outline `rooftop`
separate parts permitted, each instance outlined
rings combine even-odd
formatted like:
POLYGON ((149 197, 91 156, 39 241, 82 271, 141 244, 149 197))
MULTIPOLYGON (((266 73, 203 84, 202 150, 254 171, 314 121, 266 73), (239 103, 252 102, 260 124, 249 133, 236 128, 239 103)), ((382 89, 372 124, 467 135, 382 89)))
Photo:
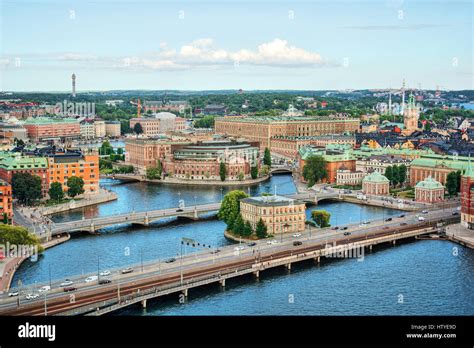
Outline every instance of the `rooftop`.
POLYGON ((435 189, 440 189, 445 187, 441 184, 441 183, 434 179, 430 176, 428 176, 425 180, 418 182, 415 186, 416 188, 435 189))
POLYGON ((243 199, 240 201, 247 203, 260 206, 287 206, 291 204, 304 204, 303 202, 299 201, 289 198, 281 196, 276 195, 272 195, 270 196, 265 196, 251 197, 243 199))
POLYGON ((386 183, 389 183, 389 179, 383 175, 378 172, 371 172, 373 173, 369 174, 363 178, 363 182, 386 183))
POLYGON ((71 124, 78 123, 78 120, 73 118, 52 118, 42 117, 39 117, 35 118, 31 118, 27 119, 24 123, 24 125, 49 125, 54 124, 63 123, 71 124))

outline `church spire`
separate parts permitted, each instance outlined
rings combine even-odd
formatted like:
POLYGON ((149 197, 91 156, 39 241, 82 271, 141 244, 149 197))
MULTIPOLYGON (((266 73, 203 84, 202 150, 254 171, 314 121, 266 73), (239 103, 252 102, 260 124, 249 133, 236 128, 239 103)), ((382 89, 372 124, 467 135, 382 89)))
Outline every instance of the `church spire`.
POLYGON ((474 178, 474 170, 472 168, 470 154, 469 155, 468 164, 464 174, 462 175, 465 176, 474 178))

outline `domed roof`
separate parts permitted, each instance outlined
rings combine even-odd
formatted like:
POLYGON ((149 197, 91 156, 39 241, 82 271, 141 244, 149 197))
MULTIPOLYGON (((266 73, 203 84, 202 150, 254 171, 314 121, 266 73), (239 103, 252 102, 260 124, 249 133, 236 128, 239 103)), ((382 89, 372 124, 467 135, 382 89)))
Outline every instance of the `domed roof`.
POLYGON ((367 175, 363 178, 363 182, 367 182, 384 183, 389 183, 389 179, 387 178, 383 175, 378 172, 374 172, 372 173, 367 175))
POLYGON ((434 179, 430 176, 428 176, 425 180, 418 182, 415 186, 415 188, 435 189, 440 189, 445 187, 441 184, 441 183, 434 179))
POLYGON ((160 112, 156 114, 155 113, 155 118, 166 119, 173 119, 177 117, 175 114, 168 112, 160 112))

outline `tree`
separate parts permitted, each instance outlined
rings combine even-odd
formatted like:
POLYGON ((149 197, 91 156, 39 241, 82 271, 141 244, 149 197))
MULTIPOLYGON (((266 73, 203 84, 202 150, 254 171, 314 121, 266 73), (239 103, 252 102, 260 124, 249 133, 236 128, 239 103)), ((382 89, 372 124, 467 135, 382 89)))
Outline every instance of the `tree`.
POLYGON ((159 168, 157 167, 150 167, 146 169, 146 178, 149 180, 154 180, 159 179, 161 178, 159 168))
POLYGON ((327 174, 326 163, 325 159, 321 156, 314 155, 309 157, 306 161, 306 163, 303 169, 303 175, 304 179, 308 182, 308 187, 312 186, 316 183, 325 178, 327 178, 327 174))
POLYGON ((104 141, 99 149, 99 154, 101 155, 105 155, 109 156, 115 154, 115 152, 111 144, 107 141, 108 140, 104 141))
POLYGON ((67 181, 68 192, 67 190, 68 197, 69 196, 73 198, 80 194, 84 193, 84 182, 82 178, 74 176, 71 176, 67 181))
POLYGON ((261 171, 260 171, 262 176, 267 176, 269 174, 270 170, 270 166, 266 165, 264 165, 261 167, 261 171))
POLYGON ((244 179, 244 173, 243 172, 239 172, 238 175, 238 180, 241 181, 244 179))
POLYGON ((62 184, 58 182, 54 182, 51 184, 48 194, 49 192, 50 199, 51 199, 58 202, 60 201, 64 198, 64 194, 62 186, 62 184))
POLYGON ((228 228, 232 230, 232 225, 234 221, 240 213, 240 200, 249 196, 245 192, 238 190, 234 190, 229 192, 225 195, 223 200, 219 211, 217 215, 219 219, 224 221, 227 224, 228 228))
POLYGON ((133 132, 138 135, 143 133, 143 129, 140 123, 135 123, 134 127, 133 128, 133 132))
POLYGON ((267 148, 265 148, 264 153, 263 163, 266 165, 271 166, 271 162, 272 163, 270 150, 267 148))
POLYGON ((241 215, 242 214, 237 214, 236 218, 232 226, 232 232, 237 235, 243 235, 245 224, 241 215))
POLYGON ((392 168, 392 185, 395 186, 400 182, 399 171, 399 167, 396 165, 395 164, 392 168))
POLYGON ((38 239, 35 235, 31 233, 24 227, 8 225, 4 224, 0 224, 0 245, 7 245, 8 242, 11 245, 15 245, 19 246, 30 245, 38 248, 37 250, 40 254, 44 249, 41 245, 38 239))
POLYGON ((13 197, 17 199, 21 204, 30 205, 35 201, 42 198, 42 186, 41 177, 27 173, 15 173, 12 178, 12 191, 13 197))
POLYGON ((258 238, 266 238, 267 236, 267 228, 263 220, 262 221, 261 217, 257 224, 256 229, 256 234, 258 238))
POLYGON ((385 175, 392 185, 393 181, 393 168, 392 166, 388 166, 385 170, 385 175))
POLYGON ((219 172, 221 181, 225 181, 227 174, 227 170, 224 162, 222 162, 220 163, 219 172))
POLYGON ((330 218, 331 214, 325 210, 313 210, 311 213, 312 220, 321 228, 329 227, 330 218))
POLYGON ((252 179, 256 179, 258 176, 258 168, 257 166, 253 166, 252 168, 251 166, 251 177, 252 179))
POLYGON ((459 170, 457 171, 456 171, 457 187, 457 192, 459 193, 461 189, 461 171, 459 170))
POLYGON ((406 165, 402 164, 401 164, 398 169, 398 175, 399 183, 403 186, 405 183, 407 176, 407 169, 406 165))
POLYGON ((244 225, 243 231, 242 234, 243 236, 248 237, 252 235, 253 231, 252 227, 249 221, 246 221, 244 225))
POLYGON ((457 194, 458 190, 458 181, 456 172, 451 172, 447 175, 446 180, 446 188, 450 197, 457 194))

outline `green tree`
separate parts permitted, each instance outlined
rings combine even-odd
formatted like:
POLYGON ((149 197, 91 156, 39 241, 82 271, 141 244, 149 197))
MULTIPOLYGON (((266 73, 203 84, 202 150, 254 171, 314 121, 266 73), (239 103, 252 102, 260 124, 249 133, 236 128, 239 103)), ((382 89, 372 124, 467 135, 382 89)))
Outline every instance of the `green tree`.
POLYGON ((309 157, 306 161, 306 163, 303 169, 303 175, 304 179, 308 182, 308 187, 312 186, 321 180, 327 177, 328 173, 327 172, 325 159, 321 156, 314 155, 309 157))
POLYGON ((41 177, 27 173, 15 173, 12 178, 12 191, 13 197, 17 199, 21 204, 30 205, 37 200, 42 199, 42 186, 41 177))
POLYGON ((225 181, 227 174, 227 170, 224 162, 222 162, 220 163, 219 172, 221 181, 225 181))
POLYGON ((325 210, 314 210, 311 212, 311 216, 314 222, 321 228, 329 227, 330 218, 331 214, 325 210))
POLYGON ((115 152, 111 144, 110 144, 108 140, 104 141, 99 149, 99 154, 102 155, 111 155, 115 154, 115 152))
POLYGON ((234 190, 229 192, 225 195, 218 213, 218 218, 226 223, 228 227, 232 231, 233 223, 239 214, 240 216, 240 200, 245 198, 249 196, 245 192, 238 190, 234 190))
POLYGON ((457 190, 458 194, 461 190, 461 172, 459 169, 458 171, 456 171, 457 190))
POLYGON ((72 197, 73 198, 80 194, 84 193, 84 182, 82 178, 74 176, 72 176, 68 178, 67 183, 68 190, 67 191, 68 196, 72 197))
POLYGON ((262 176, 267 176, 269 174, 270 170, 270 166, 266 165, 263 165, 261 168, 260 172, 262 176))
POLYGON ((246 221, 244 225, 243 231, 242 234, 243 236, 248 237, 252 235, 253 231, 252 227, 249 221, 246 221))
POLYGON ((260 219, 257 224, 256 229, 256 234, 258 238, 266 238, 267 236, 267 228, 263 220, 261 219, 260 219))
POLYGON ((64 198, 64 194, 62 186, 62 184, 58 182, 53 182, 50 187, 49 192, 48 191, 51 200, 59 202, 60 201, 64 198))
POLYGON ((36 246, 40 254, 44 249, 41 245, 38 238, 33 234, 29 233, 27 229, 23 227, 3 224, 0 224, 0 245, 5 245, 8 243, 11 245, 15 245, 19 246, 26 245, 36 246))
POLYGON ((241 215, 242 214, 237 214, 237 215, 232 226, 232 232, 237 235, 243 235, 245 227, 245 224, 241 215))
POLYGON ((150 167, 146 169, 146 178, 149 180, 154 180, 159 179, 161 178, 160 173, 160 171, 158 167, 150 167))
POLYGON ((143 133, 143 129, 140 123, 135 123, 134 127, 133 128, 133 132, 138 135, 143 133))
POLYGON ((238 180, 241 181, 244 179, 244 173, 243 172, 239 172, 238 175, 238 180))
POLYGON ((392 185, 393 181, 393 168, 392 166, 388 166, 385 170, 385 175, 392 185))
POLYGON ((406 181, 407 175, 407 169, 406 165, 402 164, 401 164, 398 169, 398 175, 399 183, 402 185, 404 185, 406 181))
POLYGON ((395 164, 392 168, 392 184, 393 186, 397 186, 398 185, 400 181, 399 172, 399 167, 396 165, 395 164))
POLYGON ((272 163, 270 150, 267 148, 265 148, 264 153, 263 163, 266 165, 271 166, 271 162, 272 163))
POLYGON ((258 176, 258 168, 257 166, 253 166, 252 168, 251 166, 251 177, 252 179, 256 179, 258 176))
POLYGON ((451 172, 447 175, 446 180, 446 188, 448 192, 449 196, 453 196, 457 194, 458 190, 458 181, 456 172, 451 172))

